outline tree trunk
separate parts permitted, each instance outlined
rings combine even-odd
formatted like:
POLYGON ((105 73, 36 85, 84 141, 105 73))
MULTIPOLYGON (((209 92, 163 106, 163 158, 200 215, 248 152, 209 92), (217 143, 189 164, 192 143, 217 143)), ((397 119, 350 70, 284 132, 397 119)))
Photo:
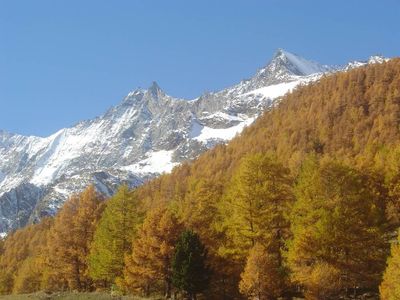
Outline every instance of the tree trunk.
POLYGON ((82 288, 82 285, 80 279, 80 269, 79 262, 77 258, 75 258, 75 277, 76 287, 80 292, 82 288))
POLYGON ((145 291, 144 290, 145 296, 145 297, 149 297, 150 293, 150 285, 148 284, 146 284, 145 291))
POLYGON ((170 299, 171 297, 171 280, 168 278, 166 278, 165 283, 165 299, 170 299))

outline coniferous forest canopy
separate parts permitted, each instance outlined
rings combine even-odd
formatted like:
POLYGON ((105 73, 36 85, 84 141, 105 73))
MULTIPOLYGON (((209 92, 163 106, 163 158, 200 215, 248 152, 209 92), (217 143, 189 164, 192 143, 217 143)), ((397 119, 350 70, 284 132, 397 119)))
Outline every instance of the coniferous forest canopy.
POLYGON ((163 175, 134 190, 122 186, 112 198, 106 199, 91 186, 80 194, 71 196, 55 217, 10 233, 0 244, 0 294, 31 293, 37 291, 87 291, 102 290, 133 295, 212 299, 270 299, 298 297, 309 299, 335 299, 366 294, 380 294, 381 299, 400 299, 400 253, 398 231, 400 224, 400 58, 326 76, 316 82, 299 88, 282 99, 278 105, 263 114, 256 122, 228 144, 218 146, 192 161, 175 168, 171 174, 163 175))

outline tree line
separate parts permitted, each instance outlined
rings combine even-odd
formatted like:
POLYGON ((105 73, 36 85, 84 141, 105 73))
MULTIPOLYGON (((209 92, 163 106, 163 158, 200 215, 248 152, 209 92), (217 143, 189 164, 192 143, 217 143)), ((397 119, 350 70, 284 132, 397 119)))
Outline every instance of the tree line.
POLYGON ((69 199, 56 216, 11 233, 0 245, 0 293, 24 293, 42 290, 54 291, 65 290, 89 291, 99 289, 129 294, 174 296, 192 298, 201 295, 207 299, 268 299, 287 298, 304 295, 308 299, 334 299, 367 293, 380 293, 382 299, 396 299, 400 296, 399 250, 397 232, 400 223, 400 131, 400 59, 328 76, 313 84, 300 88, 284 98, 278 106, 268 111, 241 135, 227 145, 218 146, 202 155, 195 161, 183 164, 168 175, 164 175, 134 190, 122 186, 112 198, 105 199, 91 187, 69 199))

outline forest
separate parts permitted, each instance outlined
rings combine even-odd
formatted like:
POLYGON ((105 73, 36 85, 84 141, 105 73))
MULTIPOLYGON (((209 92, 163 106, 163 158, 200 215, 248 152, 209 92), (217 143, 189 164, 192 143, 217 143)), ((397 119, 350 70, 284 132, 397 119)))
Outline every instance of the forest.
POLYGON ((81 193, 70 197, 56 215, 11 233, 0 244, 0 294, 20 294, 41 291, 105 291, 122 294, 181 299, 289 299, 295 297, 310 299, 349 299, 368 295, 385 300, 400 299, 400 237, 397 232, 400 225, 400 58, 325 76, 317 82, 302 86, 284 97, 227 145, 219 145, 192 161, 184 163, 173 170, 133 190, 123 184, 112 198, 106 199, 91 186, 81 193))

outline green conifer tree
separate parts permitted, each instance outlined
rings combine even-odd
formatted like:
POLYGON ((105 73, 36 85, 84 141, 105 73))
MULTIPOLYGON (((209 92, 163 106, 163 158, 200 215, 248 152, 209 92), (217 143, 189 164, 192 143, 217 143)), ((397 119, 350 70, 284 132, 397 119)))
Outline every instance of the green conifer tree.
POLYGON ((196 295, 204 291, 208 288, 211 271, 206 267, 207 252, 198 235, 190 230, 185 230, 180 236, 175 248, 175 253, 172 264, 173 273, 172 278, 173 285, 180 290, 186 292, 189 299, 196 299, 196 295))

